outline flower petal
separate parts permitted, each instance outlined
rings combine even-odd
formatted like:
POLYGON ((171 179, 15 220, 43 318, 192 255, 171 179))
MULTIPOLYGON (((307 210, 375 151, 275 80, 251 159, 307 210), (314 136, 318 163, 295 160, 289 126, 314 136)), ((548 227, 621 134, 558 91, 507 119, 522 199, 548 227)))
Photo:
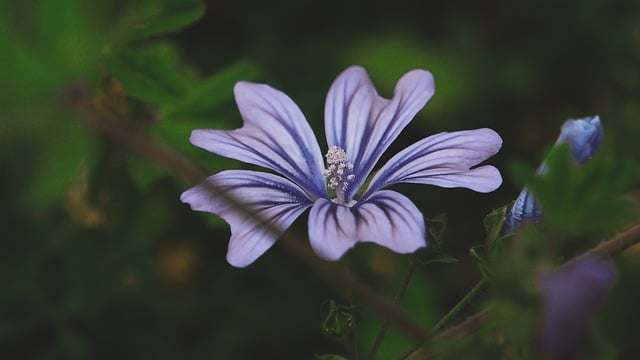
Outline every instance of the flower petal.
POLYGON ((350 161, 354 166, 355 181, 347 190, 346 197, 349 201, 365 180, 381 156, 401 131, 424 106, 434 93, 434 82, 431 73, 423 70, 413 70, 404 75, 397 83, 392 100, 384 99, 378 95, 365 70, 360 67, 350 67, 337 78, 328 92, 325 108, 325 130, 329 146, 337 146, 345 150, 350 161))
POLYGON ((337 260, 348 250, 358 242, 373 242, 388 248, 397 253, 411 253, 422 247, 426 246, 425 224, 421 213, 418 209, 408 198, 401 194, 393 191, 385 190, 376 193, 365 202, 359 203, 352 207, 339 205, 325 199, 318 199, 312 208, 309 218, 309 235, 311 244, 318 256, 328 260, 337 260))
POLYGON ((326 188, 323 175, 324 165, 319 145, 306 119, 295 103, 285 94, 266 85, 239 81, 234 88, 235 98, 244 122, 243 128, 229 131, 221 130, 193 130, 190 140, 193 144, 216 154, 265 167, 278 172, 293 181, 315 197, 326 197, 326 188))
POLYGON ((401 182, 437 185, 443 187, 464 187, 480 192, 491 192, 501 185, 502 179, 498 170, 492 166, 482 166, 474 169, 470 168, 495 154, 500 149, 502 141, 499 135, 491 129, 477 129, 449 133, 445 132, 428 137, 408 147, 391 158, 378 172, 371 182, 362 199, 365 199, 379 189, 401 182))
POLYGON ((543 309, 540 320, 539 334, 539 340, 543 350, 549 359, 574 359, 585 342, 589 325, 613 288, 618 278, 617 268, 611 263, 596 257, 584 256, 566 264, 552 272, 540 276, 538 280, 543 309))
POLYGON ((228 248, 227 261, 232 265, 238 267, 245 267, 254 261, 273 245, 278 236, 287 229, 300 214, 312 204, 300 188, 288 180, 276 175, 261 172, 240 170, 230 170, 221 172, 209 177, 202 183, 184 192, 180 198, 182 202, 190 204, 193 210, 213 213, 224 219, 231 227, 231 237, 228 248), (233 204, 230 204, 216 189, 236 199, 238 203, 250 210, 254 217, 247 217, 247 211, 242 211, 233 204), (275 234, 267 228, 261 220, 269 222, 271 226, 279 230, 279 234, 275 234))

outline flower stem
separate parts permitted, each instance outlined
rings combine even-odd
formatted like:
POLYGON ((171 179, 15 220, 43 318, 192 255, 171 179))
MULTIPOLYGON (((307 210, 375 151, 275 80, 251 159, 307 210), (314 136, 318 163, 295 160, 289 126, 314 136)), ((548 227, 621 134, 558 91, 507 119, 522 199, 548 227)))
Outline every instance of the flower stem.
POLYGON ((454 318, 469 304, 480 294, 486 285, 486 281, 482 278, 451 310, 432 327, 431 333, 435 333, 440 331, 448 325, 453 318, 454 318))
MULTIPOLYGON (((451 321, 455 317, 482 292, 486 285, 486 281, 482 278, 450 311, 446 314, 431 328, 430 333, 433 334, 440 332, 439 336, 448 337, 454 336, 460 332, 464 333, 468 328, 479 327, 486 321, 487 316, 485 311, 475 314, 471 317, 475 321, 468 321, 468 319, 462 322, 463 325, 457 325, 452 328, 445 331, 441 332, 451 321), (468 322, 472 325, 467 325, 467 321, 468 322), (478 315, 482 313, 482 317, 478 315), (462 332, 459 328, 462 328, 462 332)), ((428 353, 426 344, 409 349, 409 351, 402 356, 401 359, 408 360, 413 360, 426 358, 428 353)))
MULTIPOLYGON (((394 297, 393 303, 394 307, 398 305, 407 288, 411 278, 417 266, 418 262, 411 258, 409 265, 407 269, 404 274, 399 287, 394 297)), ((385 336, 389 326, 389 321, 384 321, 376 337, 373 345, 369 353, 368 359, 374 359, 377 352, 385 336)))

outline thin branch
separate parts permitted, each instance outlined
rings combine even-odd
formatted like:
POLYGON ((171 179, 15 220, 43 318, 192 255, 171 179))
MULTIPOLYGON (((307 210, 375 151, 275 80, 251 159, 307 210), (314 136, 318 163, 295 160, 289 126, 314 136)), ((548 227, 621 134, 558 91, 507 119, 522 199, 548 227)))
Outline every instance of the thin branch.
MULTIPOLYGON (((126 121, 100 111, 87 101, 75 107, 80 117, 90 128, 96 134, 122 146, 127 149, 151 161, 162 168, 174 177, 185 181, 189 184, 194 185, 204 180, 207 174, 181 154, 173 149, 157 142, 153 139, 142 134, 140 130, 126 121)), ((428 333, 415 321, 402 312, 371 288, 357 279, 349 272, 343 269, 335 263, 324 261, 317 257, 306 241, 288 231, 280 236, 278 243, 297 257, 318 275, 336 284, 344 291, 352 294, 363 303, 377 312, 382 318, 419 343, 425 343, 429 337, 428 333)), ((212 184, 211 189, 218 196, 249 216, 255 219, 256 215, 246 208, 226 192, 220 191, 219 187, 212 184)), ((264 219, 255 220, 261 223, 267 231, 278 234, 281 232, 264 219)))
POLYGON ((640 224, 636 224, 608 241, 601 242, 596 247, 570 261, 574 261, 583 256, 596 256, 604 258, 613 256, 640 242, 640 224))

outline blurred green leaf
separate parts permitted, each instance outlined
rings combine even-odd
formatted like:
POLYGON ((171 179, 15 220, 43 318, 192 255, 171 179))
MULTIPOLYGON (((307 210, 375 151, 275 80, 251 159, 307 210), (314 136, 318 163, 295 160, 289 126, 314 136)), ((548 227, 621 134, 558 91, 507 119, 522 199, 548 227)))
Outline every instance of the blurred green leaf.
POLYGON ((161 109, 161 115, 163 119, 171 118, 188 117, 188 118, 209 116, 222 104, 229 101, 233 98, 233 88, 235 83, 242 80, 247 81, 257 78, 259 71, 257 67, 252 63, 247 61, 239 61, 204 80, 196 83, 191 86, 188 94, 180 101, 168 104, 161 109))
POLYGON ((621 159, 615 159, 601 152, 586 164, 580 167, 576 166, 571 158, 569 148, 565 145, 554 148, 545 159, 549 171, 545 175, 535 176, 531 168, 516 165, 513 172, 515 177, 523 182, 529 183, 530 188, 540 202, 543 209, 543 224, 568 236, 575 236, 586 233, 607 235, 627 221, 630 215, 630 204, 623 199, 623 194, 633 183, 640 183, 640 167, 621 159))
POLYGON ((179 58, 177 53, 173 47, 167 43, 161 43, 134 50, 122 48, 113 48, 108 52, 106 60, 109 71, 124 87, 131 96, 155 104, 164 104, 179 101, 185 96, 192 82, 190 78, 184 72, 184 67, 179 58))
POLYGON ((494 210, 486 216, 483 222, 487 236, 486 239, 486 244, 491 246, 495 243, 497 239, 501 237, 501 233, 505 217, 512 205, 510 204, 494 210))
POLYGON ((132 42, 175 32, 195 22, 203 16, 205 12, 204 2, 200 0, 163 0, 148 2, 138 8, 133 15, 134 19, 119 40, 122 42, 132 42))
POLYGON ((25 204, 35 207, 50 206, 65 196, 69 186, 81 171, 82 162, 90 160, 93 149, 90 139, 84 136, 73 115, 67 113, 66 116, 51 114, 51 121, 57 121, 56 125, 51 123, 41 129, 45 132, 49 131, 57 135, 44 137, 40 143, 42 154, 37 160, 37 166, 32 175, 31 181, 26 185, 29 191, 25 191, 25 204))
POLYGON ((165 171, 157 166, 157 165, 137 156, 131 155, 127 157, 127 162, 129 173, 132 179, 141 190, 147 190, 154 183, 167 175, 165 171))

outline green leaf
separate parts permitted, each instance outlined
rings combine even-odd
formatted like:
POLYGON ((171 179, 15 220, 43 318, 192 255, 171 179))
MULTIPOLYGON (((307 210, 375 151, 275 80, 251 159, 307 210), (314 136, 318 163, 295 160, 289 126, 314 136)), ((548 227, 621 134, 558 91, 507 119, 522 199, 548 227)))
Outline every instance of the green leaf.
POLYGON ((253 63, 246 61, 239 61, 229 67, 222 70, 218 73, 199 83, 192 86, 191 90, 180 102, 169 104, 161 109, 161 115, 163 119, 183 117, 204 117, 211 116, 213 112, 221 105, 232 100, 233 96, 233 87, 235 83, 241 80, 251 80, 256 78, 259 74, 259 70, 253 63))
POLYGON ((127 162, 129 173, 132 179, 141 190, 146 190, 154 183, 167 175, 166 172, 155 164, 147 160, 133 155, 127 156, 127 162))
POLYGON ((68 187, 79 173, 83 160, 87 159, 93 149, 90 141, 70 116, 65 117, 60 114, 52 114, 51 123, 41 129, 43 133, 55 133, 55 136, 43 136, 40 150, 43 151, 36 168, 28 185, 28 189, 25 193, 25 204, 32 206, 49 206, 65 197, 68 187))
POLYGON ((579 167, 574 164, 571 158, 568 146, 558 146, 552 150, 545 160, 548 168, 547 174, 535 176, 527 169, 517 168, 514 172, 516 178, 526 180, 542 207, 544 215, 542 224, 567 236, 573 237, 583 234, 608 234, 623 224, 630 216, 630 207, 623 197, 624 192, 634 183, 640 182, 640 175, 637 164, 633 164, 620 159, 616 159, 601 153, 583 166, 579 167))
POLYGON ((489 252, 487 249, 487 245, 478 245, 469 249, 469 252, 472 257, 476 259, 476 264, 482 275, 483 279, 487 281, 492 282, 495 277, 490 262, 490 257, 489 252))
POLYGON ((511 208, 512 204, 510 204, 494 210, 486 216, 483 222, 486 232, 487 236, 486 241, 490 246, 499 238, 507 212, 511 208))
POLYGON ((122 42, 132 42, 175 32, 195 22, 203 16, 205 11, 205 7, 203 2, 199 0, 166 0, 161 2, 150 4, 138 11, 140 13, 134 15, 133 23, 119 40, 122 42))
POLYGON ((121 83, 130 95, 141 100, 156 104, 163 104, 180 101, 186 94, 192 82, 186 74, 179 71, 183 67, 174 48, 165 42, 141 49, 133 50, 121 48, 113 48, 108 51, 106 60, 109 72, 121 83))

